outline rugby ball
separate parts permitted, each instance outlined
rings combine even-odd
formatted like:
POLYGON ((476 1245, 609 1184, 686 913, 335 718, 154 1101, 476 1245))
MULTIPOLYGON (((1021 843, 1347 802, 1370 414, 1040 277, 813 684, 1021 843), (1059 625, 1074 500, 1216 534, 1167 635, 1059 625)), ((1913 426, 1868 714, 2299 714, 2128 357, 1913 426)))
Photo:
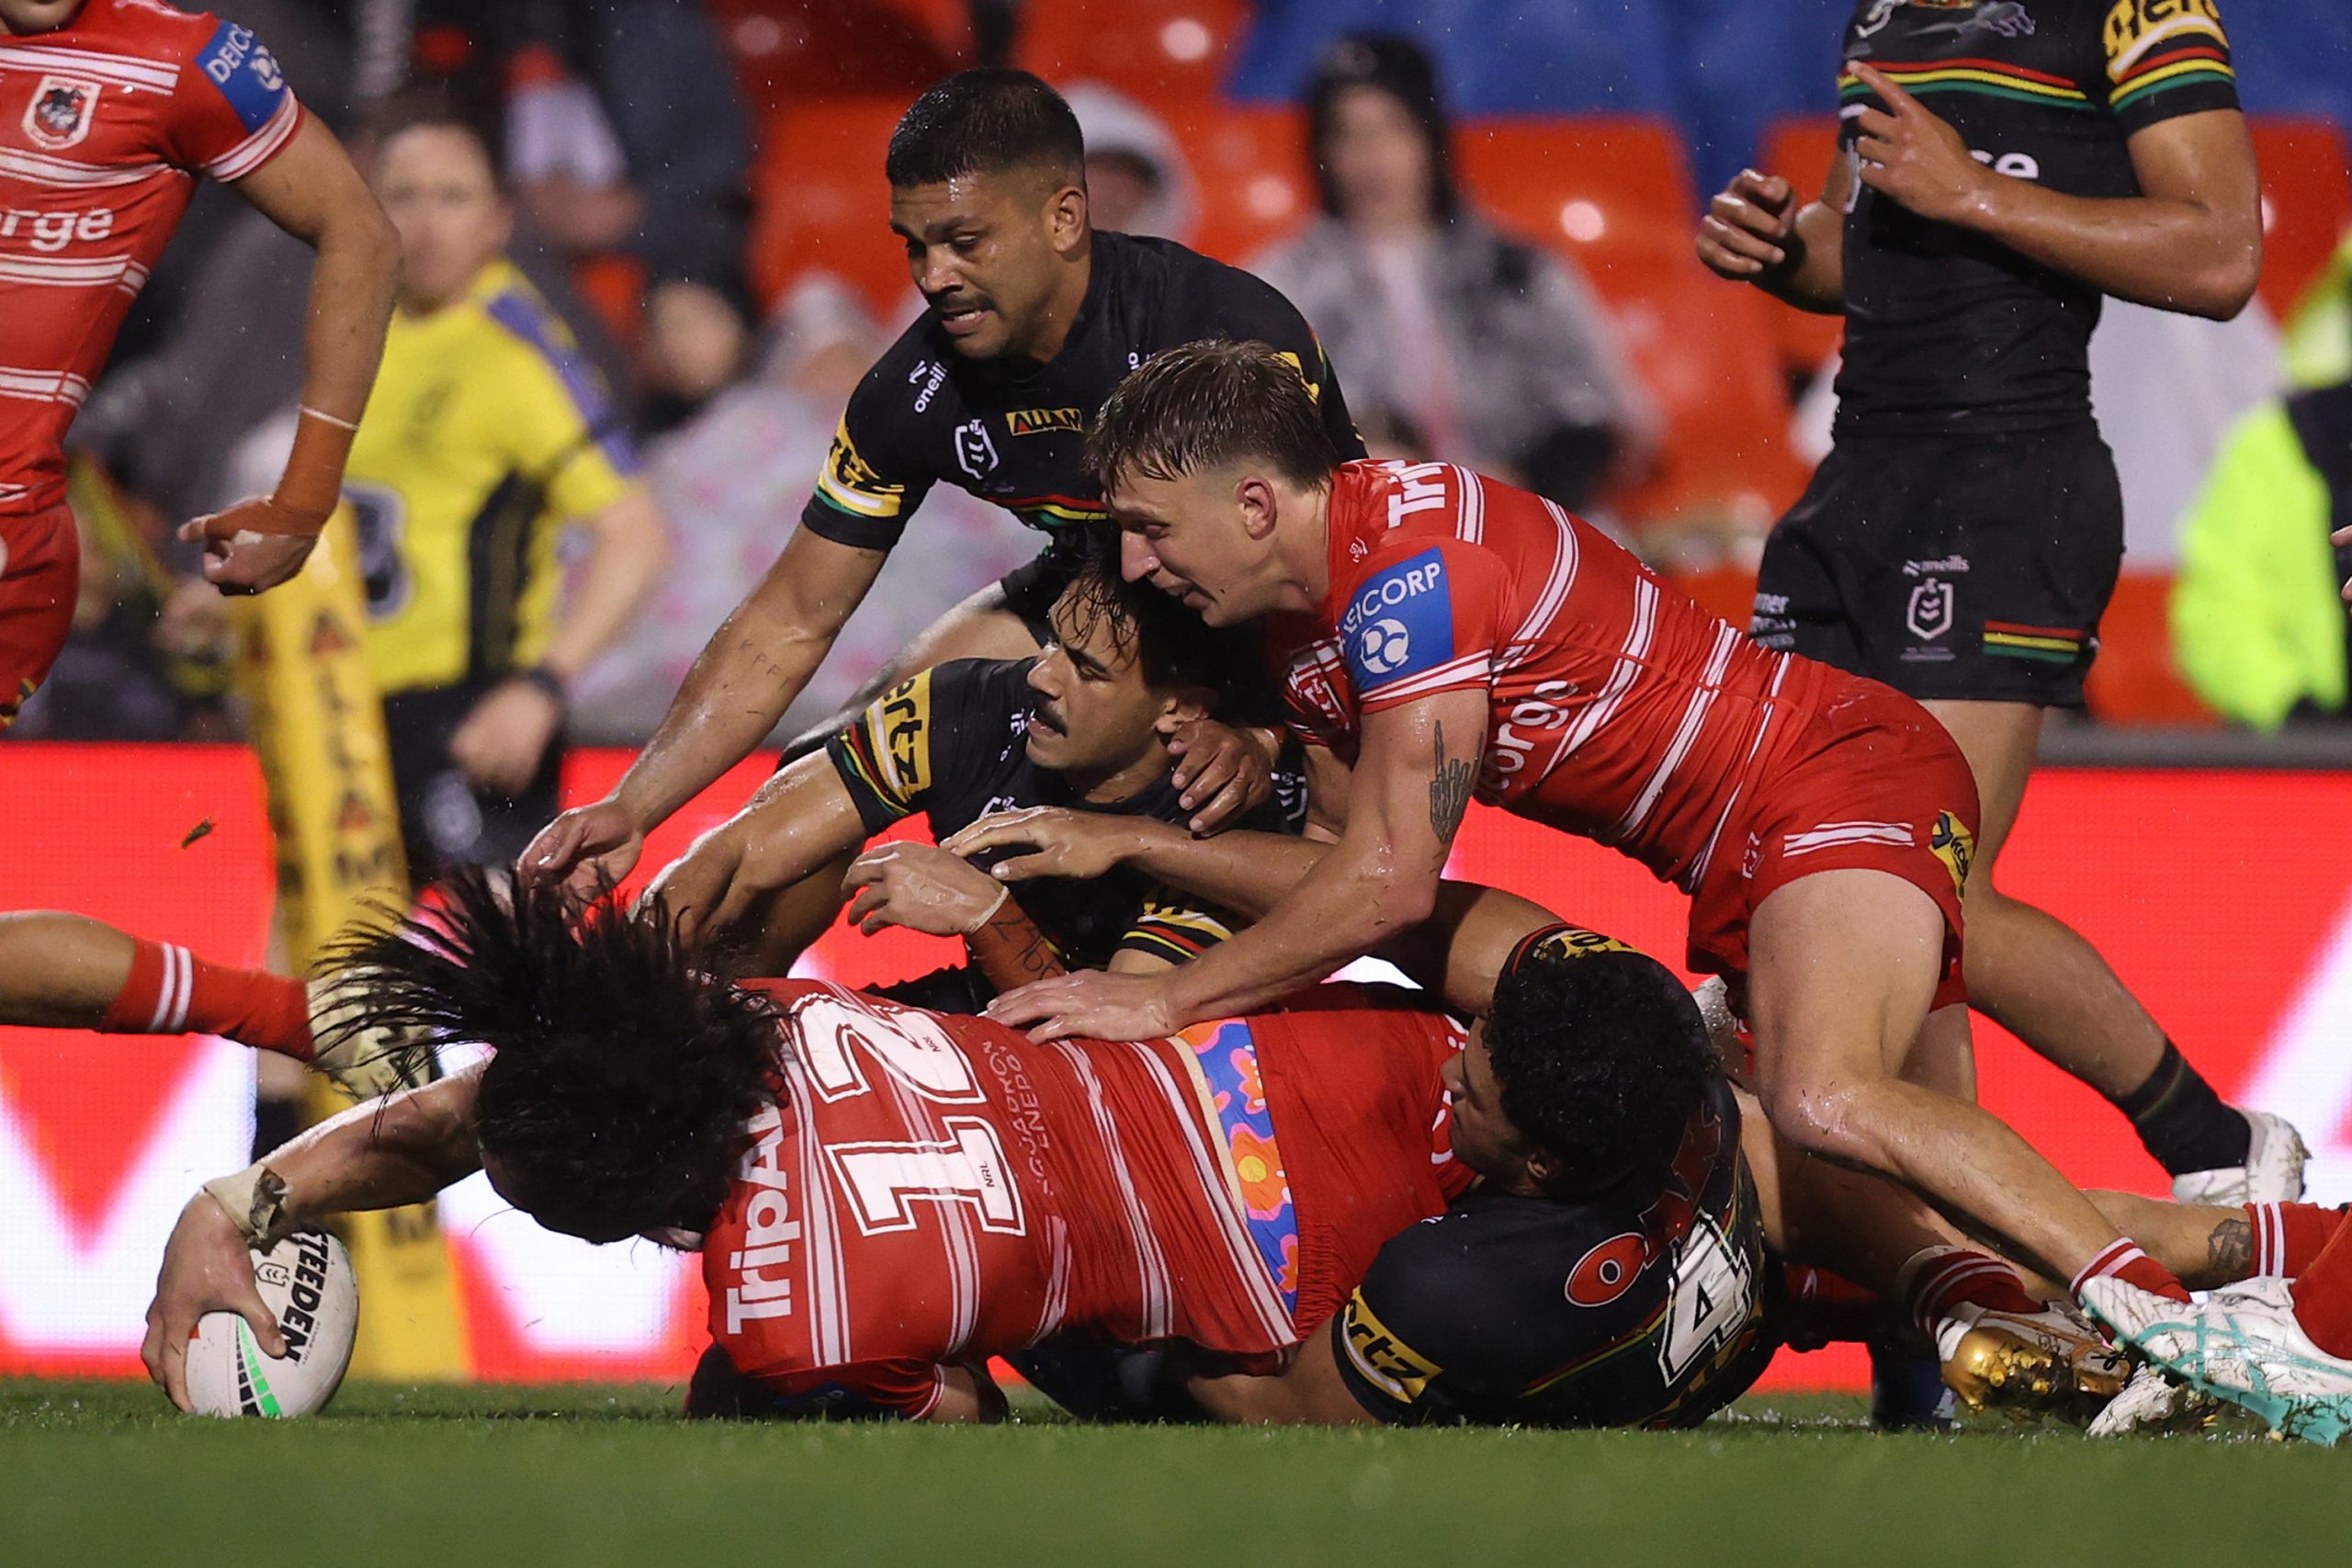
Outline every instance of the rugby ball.
POLYGON ((267 1251, 252 1251, 258 1291, 288 1346, 285 1358, 265 1355, 245 1321, 234 1313, 216 1312, 203 1315, 188 1346, 186 1371, 187 1393, 196 1414, 217 1416, 299 1416, 317 1413, 332 1401, 351 1362, 358 1315, 358 1293, 354 1268, 341 1241, 322 1230, 307 1229, 289 1235, 267 1251))

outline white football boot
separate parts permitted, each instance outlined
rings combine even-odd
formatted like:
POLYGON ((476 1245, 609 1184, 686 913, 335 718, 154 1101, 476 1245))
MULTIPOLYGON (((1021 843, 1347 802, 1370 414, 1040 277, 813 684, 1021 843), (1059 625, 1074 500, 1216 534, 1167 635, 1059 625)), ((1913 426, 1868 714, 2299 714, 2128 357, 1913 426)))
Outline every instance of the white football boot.
POLYGON ((2304 1194, 2304 1170, 2310 1156, 2297 1130, 2283 1119, 2267 1111, 2235 1110, 2251 1126, 2251 1142, 2245 1165, 2182 1174, 2172 1181, 2173 1197, 2180 1203, 2223 1206, 2299 1201, 2304 1194))
POLYGON ((2352 1431, 2352 1362, 2330 1355, 2311 1343, 2293 1315, 2289 1282, 2278 1278, 2260 1278, 2211 1292, 2201 1303, 2176 1303, 2109 1277, 2086 1282, 2081 1294, 2085 1309, 2181 1386, 2251 1411, 2277 1431, 2330 1447, 2352 1431))
POLYGON ((397 1032, 363 1025, 352 1013, 360 1003, 365 974, 350 970, 340 970, 307 982, 309 1014, 315 1049, 311 1066, 355 1100, 364 1100, 432 1082, 440 1076, 436 1055, 430 1046, 411 1043, 397 1032))
POLYGON ((2228 1408, 2208 1395, 2183 1390, 2151 1364, 2137 1365, 2123 1391, 2109 1403, 2086 1428, 2087 1437, 2110 1438, 2138 1433, 2179 1434, 2198 1432, 2214 1425, 2228 1408))

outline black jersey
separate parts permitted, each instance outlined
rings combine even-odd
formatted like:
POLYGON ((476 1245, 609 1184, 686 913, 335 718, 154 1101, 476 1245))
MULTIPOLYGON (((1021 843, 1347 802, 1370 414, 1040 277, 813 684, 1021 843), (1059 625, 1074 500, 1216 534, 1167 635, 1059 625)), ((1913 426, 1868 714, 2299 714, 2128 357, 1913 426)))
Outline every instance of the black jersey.
MULTIPOLYGON (((1861 0, 1844 37, 1841 148, 1851 149, 1860 107, 1883 107, 1851 70, 1855 61, 1873 64, 1956 128, 1976 157, 2001 173, 2077 197, 2118 198, 2140 194, 2125 142, 2132 134, 2171 117, 2237 107, 2228 41, 2212 0, 1861 0)), ((2041 266, 1980 234, 1922 219, 1866 186, 1859 186, 1843 231, 1846 346, 1838 382, 1839 431, 1869 434, 1998 433, 2086 422, 2090 418, 2087 344, 2100 310, 2098 289, 2041 266)))
POLYGON ((967 359, 928 311, 872 367, 853 393, 801 524, 821 536, 852 547, 888 549, 933 483, 944 481, 1005 508, 1050 536, 1106 516, 1100 493, 1081 464, 1085 429, 1122 378, 1160 349, 1204 339, 1262 340, 1297 363, 1319 402, 1328 431, 1343 461, 1365 455, 1331 369, 1305 319, 1277 290, 1253 276, 1162 240, 1097 231, 1086 296, 1062 349, 1050 362, 967 359))
MULTIPOLYGON (((1025 739, 1033 696, 1025 677, 1035 660, 955 660, 925 671, 887 692, 828 742, 828 753, 871 834, 915 813, 927 813, 934 838, 943 838, 996 811, 1052 805, 1180 824, 1191 818, 1168 773, 1128 799, 1099 807, 1080 799, 1059 774, 1039 768, 1028 757, 1025 739)), ((1182 962, 1231 934, 1233 918, 1213 905, 1123 867, 1092 881, 1041 879, 1018 886, 1019 902, 1070 969, 1102 967, 1117 951, 1133 950, 1182 962)), ((1276 797, 1245 816, 1234 826, 1271 832, 1296 832, 1305 817, 1304 775, 1287 767, 1276 773, 1276 797)))
POLYGON ((1767 1313, 1777 1286, 1764 1247, 1754 1183, 1739 1151, 1740 1111, 1728 1084, 1717 1080, 1694 1117, 1663 1191, 1655 1178, 1579 1203, 1476 1191, 1388 1241, 1329 1330, 1344 1382, 1369 1411, 1394 1425, 1466 1424, 1582 1427, 1693 1425, 1747 1391, 1779 1347, 1767 1313))

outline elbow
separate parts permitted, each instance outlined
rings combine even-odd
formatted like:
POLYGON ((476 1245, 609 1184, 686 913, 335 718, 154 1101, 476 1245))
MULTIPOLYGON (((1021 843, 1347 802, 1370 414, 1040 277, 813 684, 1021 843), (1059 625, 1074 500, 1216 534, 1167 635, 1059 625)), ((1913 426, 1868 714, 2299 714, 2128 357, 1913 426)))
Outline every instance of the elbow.
POLYGON ((1367 902, 1373 915, 1369 935, 1374 942, 1385 942, 1426 922, 1436 911, 1441 879, 1433 876, 1408 880, 1393 878, 1378 897, 1367 902))
POLYGON ((2253 299, 2262 276, 2262 248, 2258 236, 2250 243, 2233 248, 2232 253, 2203 268, 2180 307, 2188 312, 2222 322, 2235 319, 2253 299))

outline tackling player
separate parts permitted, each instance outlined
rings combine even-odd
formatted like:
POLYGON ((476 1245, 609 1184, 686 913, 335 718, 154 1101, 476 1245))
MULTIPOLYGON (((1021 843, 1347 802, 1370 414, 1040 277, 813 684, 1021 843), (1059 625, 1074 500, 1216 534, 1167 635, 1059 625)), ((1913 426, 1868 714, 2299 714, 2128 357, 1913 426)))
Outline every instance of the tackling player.
POLYGON ((2161 1295, 2182 1287, 2017 1134, 1971 1099, 1960 968, 1961 905, 1976 812, 1967 762, 1930 716, 1891 689, 1752 644, 1558 507, 1448 465, 1339 464, 1295 375, 1261 344, 1201 344, 1163 354, 1127 380, 1101 413, 1089 444, 1125 538, 1125 565, 1220 626, 1266 618, 1270 651, 1308 737, 1324 744, 1318 795, 1346 794, 1340 842, 1256 926, 1166 976, 1069 976, 1000 997, 989 1016, 1059 1033, 1147 1037, 1265 1003, 1429 917, 1452 840, 1474 794, 1537 821, 1614 845, 1691 895, 1691 964, 1735 978, 1755 1032, 1760 1097, 1776 1130, 1804 1152, 1890 1177, 2074 1287, 2113 1272, 2161 1295))
POLYGON ((0 419, 0 729, 49 671, 70 626, 79 552, 65 493, 62 440, 134 299, 186 210, 199 175, 219 179, 316 252, 306 325, 307 372, 295 445, 275 492, 186 525, 181 537, 206 543, 205 576, 227 592, 258 592, 297 573, 337 500, 345 459, 375 373, 391 306, 398 247, 390 227, 330 131, 299 106, 268 50, 244 27, 141 0, 0 0, 0 317, 7 322, 0 419))
MULTIPOLYGON (((1262 281, 1168 242, 1093 231, 1089 222, 1080 131, 1066 103, 1026 72, 985 68, 956 74, 925 92, 901 118, 889 144, 890 227, 904 242, 911 277, 930 306, 854 392, 814 493, 777 561, 701 654, 655 736, 608 796, 561 815, 526 851, 519 868, 526 877, 569 878, 582 895, 623 877, 639 858, 645 834, 761 743, 820 663, 931 487, 944 481, 1011 510, 1049 538, 1039 559, 969 600, 916 638, 868 688, 860 704, 910 671, 956 658, 1026 658, 1047 640, 1046 612, 1074 572, 1073 530, 1104 516, 1099 492, 1083 466, 1084 429, 1119 378, 1159 348, 1208 336, 1268 340, 1316 389, 1318 416, 1333 446, 1351 457, 1363 453, 1338 386, 1306 322, 1262 281)), ((1233 776, 1234 755, 1186 752, 1178 780, 1208 827, 1227 820, 1250 793, 1233 776)), ((1273 753, 1266 747, 1251 771, 1261 784, 1273 753)))

